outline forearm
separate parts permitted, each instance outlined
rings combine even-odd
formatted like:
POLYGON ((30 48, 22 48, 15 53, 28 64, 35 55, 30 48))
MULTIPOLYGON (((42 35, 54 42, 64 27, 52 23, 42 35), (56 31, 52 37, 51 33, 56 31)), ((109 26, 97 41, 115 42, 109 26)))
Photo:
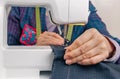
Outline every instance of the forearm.
POLYGON ((8 18, 8 22, 7 35, 7 41, 8 45, 19 45, 20 44, 19 40, 21 31, 19 24, 19 18, 17 13, 15 9, 16 8, 12 8, 9 14, 8 18))

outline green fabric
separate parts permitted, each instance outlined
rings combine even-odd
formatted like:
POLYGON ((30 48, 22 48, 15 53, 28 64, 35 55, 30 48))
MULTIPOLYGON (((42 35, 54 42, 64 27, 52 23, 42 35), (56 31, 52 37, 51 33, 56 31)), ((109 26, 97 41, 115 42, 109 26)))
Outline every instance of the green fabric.
POLYGON ((73 30, 73 25, 69 24, 68 29, 67 35, 66 39, 70 41, 71 41, 73 30))
POLYGON ((35 14, 36 12, 36 36, 38 37, 41 33, 41 25, 40 12, 39 7, 36 7, 35 12, 36 10, 35 14))

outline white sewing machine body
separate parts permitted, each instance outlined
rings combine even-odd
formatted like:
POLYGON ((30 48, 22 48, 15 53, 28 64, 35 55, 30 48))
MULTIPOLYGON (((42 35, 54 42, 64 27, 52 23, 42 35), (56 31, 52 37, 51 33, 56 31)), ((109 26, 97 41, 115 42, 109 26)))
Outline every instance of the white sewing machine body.
POLYGON ((87 23, 89 14, 89 0, 29 0, 31 1, 25 0, 2 0, 4 1, 0 3, 3 3, 6 7, 6 5, 10 5, 25 6, 43 6, 47 8, 50 12, 53 22, 57 24, 61 24, 76 23, 82 23, 80 22, 84 23, 87 23))
POLYGON ((89 0, 0 0, 0 37, 0 54, 2 53, 1 57, 4 59, 2 61, 0 60, 1 63, 3 61, 2 65, 4 69, 1 70, 3 70, 2 73, 3 74, 1 78, 6 79, 40 79, 39 74, 40 71, 50 71, 51 69, 53 58, 52 50, 50 47, 46 47, 26 46, 8 46, 7 43, 7 10, 8 6, 15 6, 13 5, 20 6, 44 6, 50 11, 52 18, 53 21, 58 24, 78 23, 87 23, 89 14, 89 0))

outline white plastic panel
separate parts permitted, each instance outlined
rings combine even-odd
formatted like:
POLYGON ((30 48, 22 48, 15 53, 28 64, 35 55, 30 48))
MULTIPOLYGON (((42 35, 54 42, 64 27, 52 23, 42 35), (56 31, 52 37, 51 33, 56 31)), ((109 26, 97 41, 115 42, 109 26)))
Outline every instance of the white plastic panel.
POLYGON ((50 9, 51 15, 54 22, 58 24, 65 24, 69 22, 68 19, 68 4, 69 0, 53 0, 55 1, 51 2, 51 6, 52 6, 50 9))
POLYGON ((51 12, 52 10, 51 14, 53 15, 52 18, 55 23, 60 24, 76 23, 81 23, 82 22, 87 23, 89 14, 89 0, 56 0, 52 2, 51 3, 52 7, 51 10, 52 8, 51 12))
POLYGON ((35 5, 39 6, 42 5, 46 5, 46 6, 50 4, 50 1, 48 0, 1 0, 1 2, 5 5, 12 5, 25 6, 37 6, 35 5))
POLYGON ((89 10, 89 0, 70 0, 69 5, 69 23, 81 23, 82 22, 86 24, 88 22, 89 10))
POLYGON ((37 68, 41 70, 51 70, 52 61, 53 59, 53 55, 52 51, 50 47, 36 47, 34 46, 30 47, 26 47, 22 46, 24 47, 17 47, 19 48, 14 47, 7 49, 3 49, 4 55, 4 66, 7 68, 15 68, 13 67, 18 68, 22 68, 20 67, 27 68, 37 68))

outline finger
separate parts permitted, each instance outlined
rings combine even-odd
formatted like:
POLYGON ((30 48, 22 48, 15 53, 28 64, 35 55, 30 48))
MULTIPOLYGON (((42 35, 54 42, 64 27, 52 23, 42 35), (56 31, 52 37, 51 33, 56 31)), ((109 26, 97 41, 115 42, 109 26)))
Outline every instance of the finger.
POLYGON ((78 62, 78 64, 85 65, 94 65, 101 62, 102 61, 106 59, 106 56, 104 52, 103 54, 97 55, 89 59, 86 59, 80 62, 78 62))
POLYGON ((99 47, 96 47, 87 52, 83 54, 73 58, 71 58, 71 61, 69 60, 70 63, 67 64, 71 64, 79 62, 83 60, 88 59, 97 55, 101 54, 101 49, 100 51, 99 47))
MULTIPOLYGON (((72 55, 68 56, 66 54, 65 59, 69 57, 75 57, 81 54, 82 53, 86 52, 93 48, 98 44, 99 44, 101 40, 98 39, 98 37, 94 37, 94 33, 97 31, 93 29, 89 29, 91 30, 87 30, 83 35, 83 36, 78 37, 82 39, 81 40, 85 41, 83 42, 83 46, 81 41, 81 44, 80 42, 78 43, 77 41, 78 39, 71 45, 68 47, 66 48, 70 50, 74 50, 75 49, 79 51, 75 53, 74 51, 71 53, 70 54, 72 55), (87 37, 88 40, 83 40, 87 37), (80 47, 81 48, 77 49, 76 48, 80 47), (89 34, 89 32, 90 32, 90 33, 89 34), (85 35, 86 35, 86 36, 85 37, 85 35), (98 41, 97 42, 97 40, 98 40, 98 41), (84 43, 85 42, 87 43, 84 43)), ((66 52, 67 54, 67 51, 66 52)))
POLYGON ((44 40, 38 41, 40 42, 36 44, 39 45, 43 45, 41 46, 46 45, 62 45, 54 40, 49 40, 48 42, 48 39, 46 39, 44 40))
POLYGON ((100 44, 102 41, 102 39, 94 38, 92 38, 92 39, 85 43, 78 48, 80 48, 82 53, 84 54, 84 53, 89 51, 90 50, 95 48, 100 45, 100 44))
POLYGON ((63 48, 66 50, 65 53, 71 52, 73 50, 68 49, 68 47, 63 48))
POLYGON ((45 32, 48 36, 52 36, 62 40, 64 39, 58 34, 53 32, 45 32))
POLYGON ((44 45, 61 45, 53 41, 52 43, 52 41, 48 42, 45 41, 41 44, 44 45))
POLYGON ((62 37, 58 38, 59 36, 59 35, 53 32, 46 32, 42 35, 46 40, 47 38, 48 42, 54 42, 53 41, 58 43, 56 44, 64 44, 64 39, 62 37), (57 36, 58 36, 58 37, 57 38, 57 36), (50 40, 51 40, 52 41, 50 41, 50 40))
POLYGON ((40 46, 44 46, 49 45, 47 41, 42 38, 42 39, 37 40, 37 41, 36 45, 40 46))
POLYGON ((48 39, 45 40, 51 45, 63 45, 64 44, 63 40, 55 38, 56 37, 48 36, 48 39))
POLYGON ((76 57, 84 53, 85 53, 84 50, 81 46, 75 49, 73 49, 73 50, 68 48, 68 47, 67 50, 71 50, 71 51, 66 51, 64 59, 67 59, 68 57, 73 58, 76 57), (67 57, 67 58, 66 58, 67 57))
POLYGON ((43 34, 38 37, 40 38, 37 38, 37 45, 63 45, 64 44, 63 40, 55 38, 56 37, 45 35, 47 34, 43 34))
POLYGON ((65 60, 68 59, 72 58, 68 56, 70 55, 65 55, 70 52, 72 51, 68 49, 65 51, 64 58, 65 60))
POLYGON ((52 32, 46 32, 47 35, 55 38, 59 40, 61 40, 61 41, 64 45, 64 40, 59 34, 52 32))
POLYGON ((78 56, 82 55, 83 51, 82 53, 80 46, 79 48, 77 48, 73 50, 68 49, 66 49, 71 51, 66 51, 65 55, 64 56, 65 61, 67 59, 72 59, 78 56))
POLYGON ((77 47, 81 46, 82 45, 91 39, 94 35, 96 31, 95 29, 90 29, 86 31, 73 42, 69 47, 69 49, 73 49, 72 50, 76 48, 77 47))

